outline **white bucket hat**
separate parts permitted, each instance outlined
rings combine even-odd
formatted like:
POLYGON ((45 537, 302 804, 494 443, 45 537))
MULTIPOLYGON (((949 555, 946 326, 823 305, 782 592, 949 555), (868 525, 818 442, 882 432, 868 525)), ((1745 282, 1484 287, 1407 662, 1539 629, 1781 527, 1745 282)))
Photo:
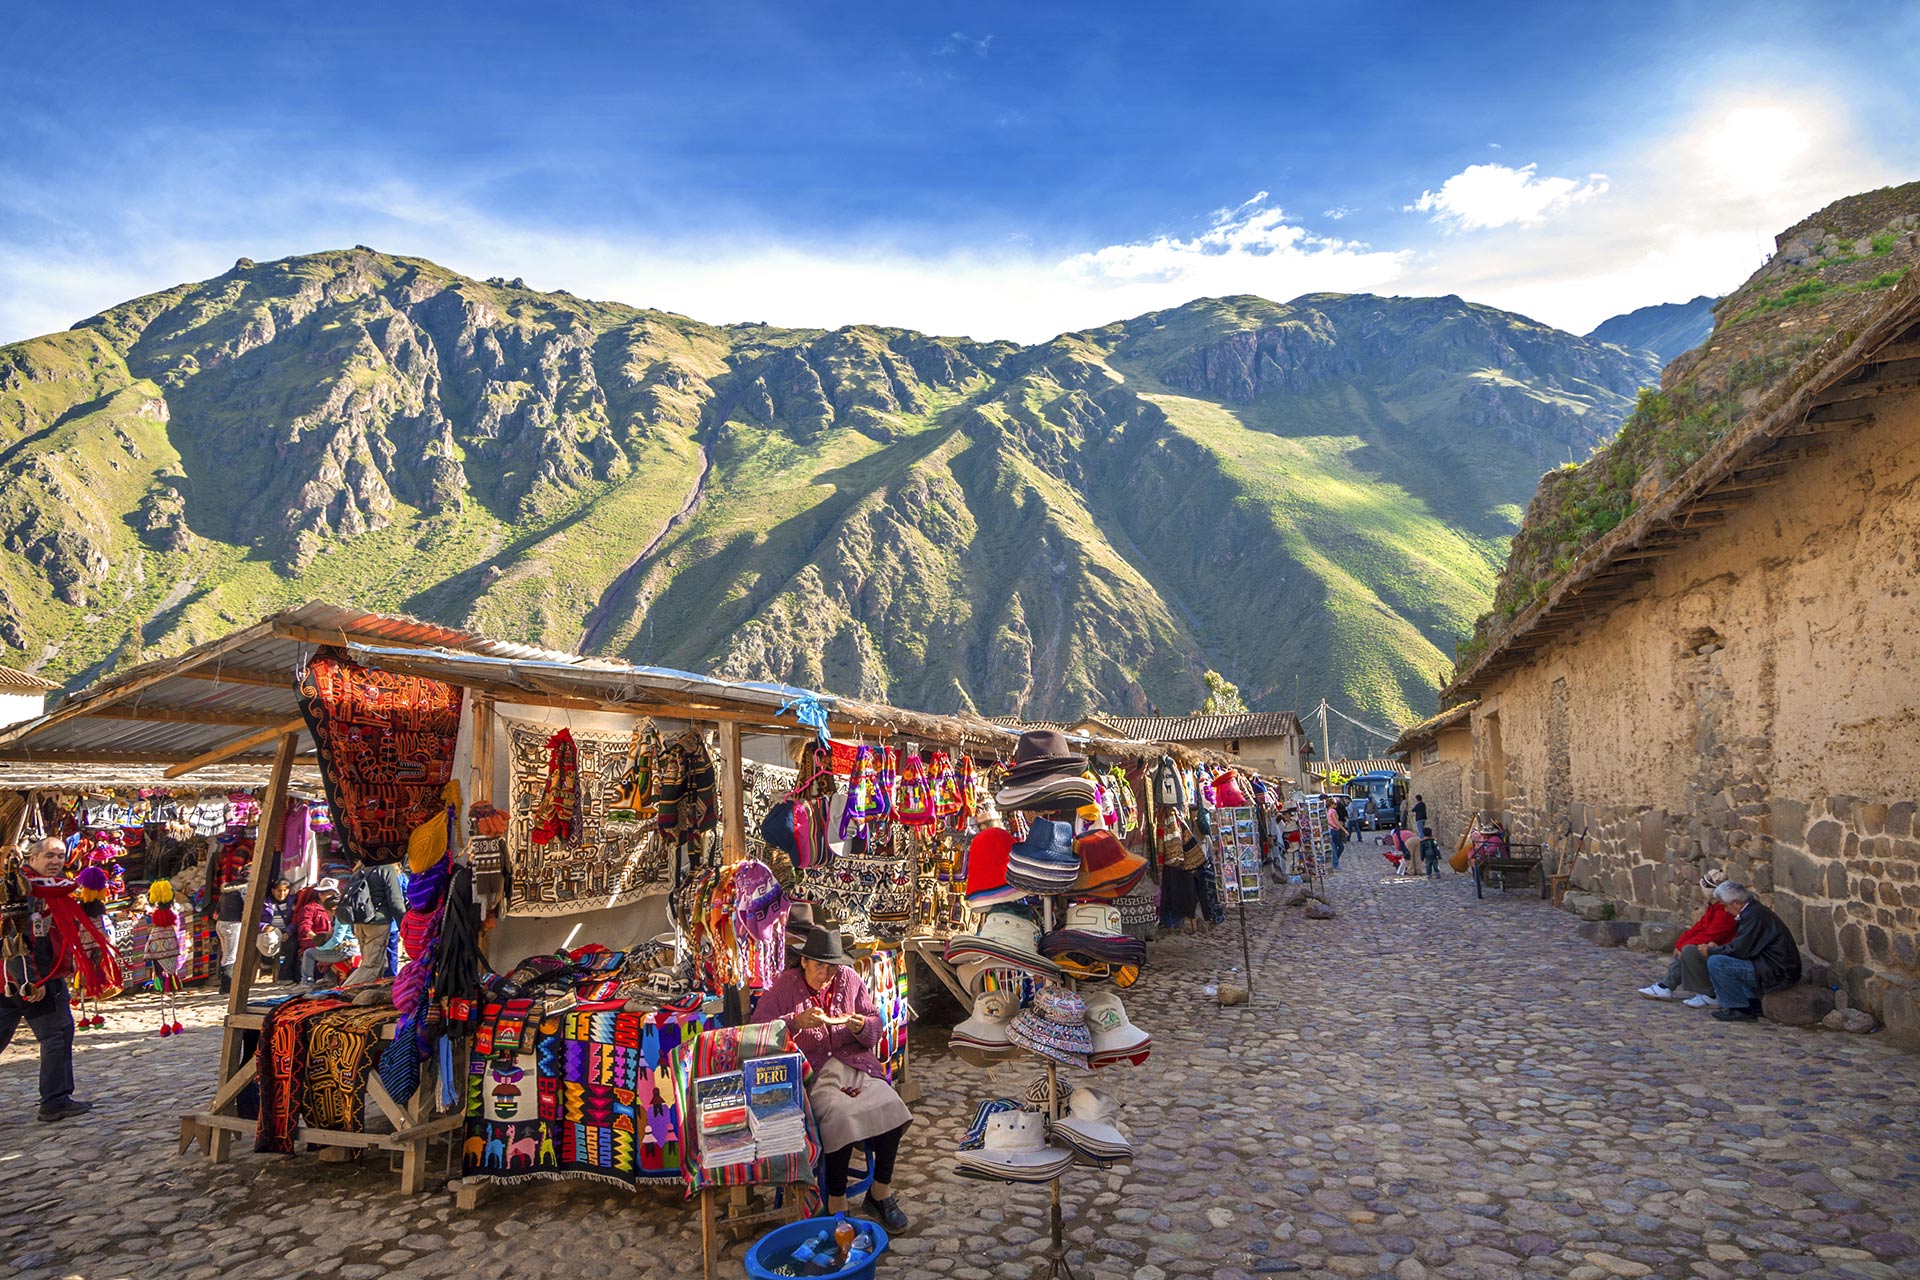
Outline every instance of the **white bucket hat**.
POLYGON ((1100 936, 1119 936, 1124 934, 1120 912, 1117 906, 1107 903, 1082 903, 1070 904, 1066 909, 1063 925, 1064 930, 1100 936))
POLYGON ((1082 1086, 1073 1090, 1068 1099, 1068 1114, 1052 1126, 1053 1136, 1073 1149, 1077 1154, 1094 1163, 1132 1159, 1132 1143, 1116 1126, 1117 1105, 1109 1094, 1082 1086))
POLYGON ((1019 1008, 1018 994, 1010 990, 980 992, 976 997, 973 1014, 954 1028, 950 1037, 950 1049, 970 1065, 988 1065, 1014 1055, 1019 1049, 1007 1037, 1007 1026, 1019 1008))
POLYGON ((1118 993, 1110 988, 1092 988, 1083 994, 1086 1020, 1092 1043, 1092 1059, 1096 1065, 1104 1065, 1120 1059, 1143 1055, 1150 1048, 1151 1036, 1131 1023, 1118 993))
POLYGON ((1073 1152, 1047 1143, 1045 1118, 1037 1113, 1024 1111, 1005 1111, 989 1116, 982 1148, 957 1153, 956 1162, 963 1171, 1016 1181, 1049 1181, 1072 1163, 1073 1152))

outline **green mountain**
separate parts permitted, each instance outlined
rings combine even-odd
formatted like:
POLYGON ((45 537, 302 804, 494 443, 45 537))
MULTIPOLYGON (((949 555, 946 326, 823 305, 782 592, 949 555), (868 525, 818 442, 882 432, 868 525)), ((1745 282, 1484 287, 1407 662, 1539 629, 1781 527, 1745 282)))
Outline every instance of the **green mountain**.
POLYGON ((1651 351, 1663 365, 1704 342, 1714 327, 1714 308, 1721 299, 1702 295, 1685 302, 1652 305, 1609 318, 1586 335, 1592 341, 1614 344, 1631 349, 1651 351))
POLYGON ((1205 670, 1222 671, 1260 708, 1319 698, 1391 724, 1431 709, 1453 647, 1486 604, 1523 502, 1541 473, 1611 436, 1655 361, 1455 298, 1214 298, 1027 347, 860 326, 829 332, 734 326, 462 277, 428 262, 357 249, 253 264, 115 307, 67 331, 0 348, 0 636, 20 664, 69 679, 177 649, 311 596, 404 611, 513 638, 740 677, 775 678, 920 708, 1051 717, 1197 707, 1205 670))

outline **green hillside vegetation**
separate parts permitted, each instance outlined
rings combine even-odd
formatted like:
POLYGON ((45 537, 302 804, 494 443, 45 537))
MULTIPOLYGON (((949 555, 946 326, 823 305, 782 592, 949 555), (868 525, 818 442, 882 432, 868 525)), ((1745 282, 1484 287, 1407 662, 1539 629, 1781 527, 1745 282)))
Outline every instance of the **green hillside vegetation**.
POLYGON ((1654 360, 1452 298, 1212 298, 1025 348, 859 325, 832 332, 732 326, 460 276, 430 263, 360 248, 255 264, 118 306, 66 332, 0 347, 0 635, 17 664, 78 681, 131 659, 173 652, 285 605, 315 596, 410 613, 509 637, 738 677, 777 679, 924 708, 1055 718, 1200 706, 1211 670, 1262 709, 1325 696, 1376 719, 1405 720, 1430 709, 1452 648, 1487 601, 1520 505, 1540 473, 1605 441, 1655 372, 1654 360))

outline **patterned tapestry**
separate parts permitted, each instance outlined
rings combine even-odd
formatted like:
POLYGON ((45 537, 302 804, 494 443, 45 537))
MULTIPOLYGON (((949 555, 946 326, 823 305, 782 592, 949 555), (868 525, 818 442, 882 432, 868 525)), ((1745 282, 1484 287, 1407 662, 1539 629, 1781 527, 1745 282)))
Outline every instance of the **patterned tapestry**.
POLYGON ((534 1052, 499 1058, 474 1057, 469 1073, 463 1166, 464 1175, 501 1183, 544 1178, 585 1178, 627 1186, 679 1180, 681 1173, 679 1090, 668 1058, 687 1037, 716 1022, 704 1014, 577 1012, 566 1015, 559 1033, 539 1037, 534 1052))
POLYGON ((363 667, 332 650, 321 650, 311 661, 300 683, 299 706, 316 744, 327 798, 336 822, 336 834, 348 854, 379 864, 401 860, 413 830, 442 810, 442 790, 452 775, 463 690, 443 682, 363 667))
POLYGON ((607 810, 619 798, 627 770, 631 735, 573 730, 571 735, 578 752, 581 807, 572 841, 533 845, 534 814, 546 785, 552 727, 507 721, 510 777, 510 821, 507 838, 508 884, 506 914, 532 916, 564 915, 625 904, 666 889, 672 869, 653 823, 609 823, 607 810))

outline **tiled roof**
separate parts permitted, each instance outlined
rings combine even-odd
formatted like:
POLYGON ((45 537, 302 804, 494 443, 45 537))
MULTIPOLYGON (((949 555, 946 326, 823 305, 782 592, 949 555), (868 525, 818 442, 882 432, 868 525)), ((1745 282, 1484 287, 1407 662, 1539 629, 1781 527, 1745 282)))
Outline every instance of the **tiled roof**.
POLYGON ((44 692, 56 689, 61 686, 35 675, 5 666, 0 666, 0 690, 19 693, 44 692))
MULTIPOLYGON (((1372 772, 1391 772, 1406 773, 1407 767, 1404 762, 1396 758, 1379 758, 1357 759, 1337 759, 1332 762, 1332 770, 1346 776, 1372 772)), ((1316 767, 1310 771, 1316 776, 1324 777, 1328 770, 1324 767, 1316 767)))
POLYGON ((1397 753, 1410 750, 1415 746, 1436 736, 1440 731, 1465 722, 1479 701, 1472 699, 1448 709, 1404 729, 1390 750, 1397 753))
POLYGON ((1300 733, 1299 722, 1292 712, 1248 712, 1243 713, 1170 717, 1140 717, 1101 715, 1097 718, 1113 726, 1127 737, 1144 741, 1186 742, 1278 737, 1300 733))

